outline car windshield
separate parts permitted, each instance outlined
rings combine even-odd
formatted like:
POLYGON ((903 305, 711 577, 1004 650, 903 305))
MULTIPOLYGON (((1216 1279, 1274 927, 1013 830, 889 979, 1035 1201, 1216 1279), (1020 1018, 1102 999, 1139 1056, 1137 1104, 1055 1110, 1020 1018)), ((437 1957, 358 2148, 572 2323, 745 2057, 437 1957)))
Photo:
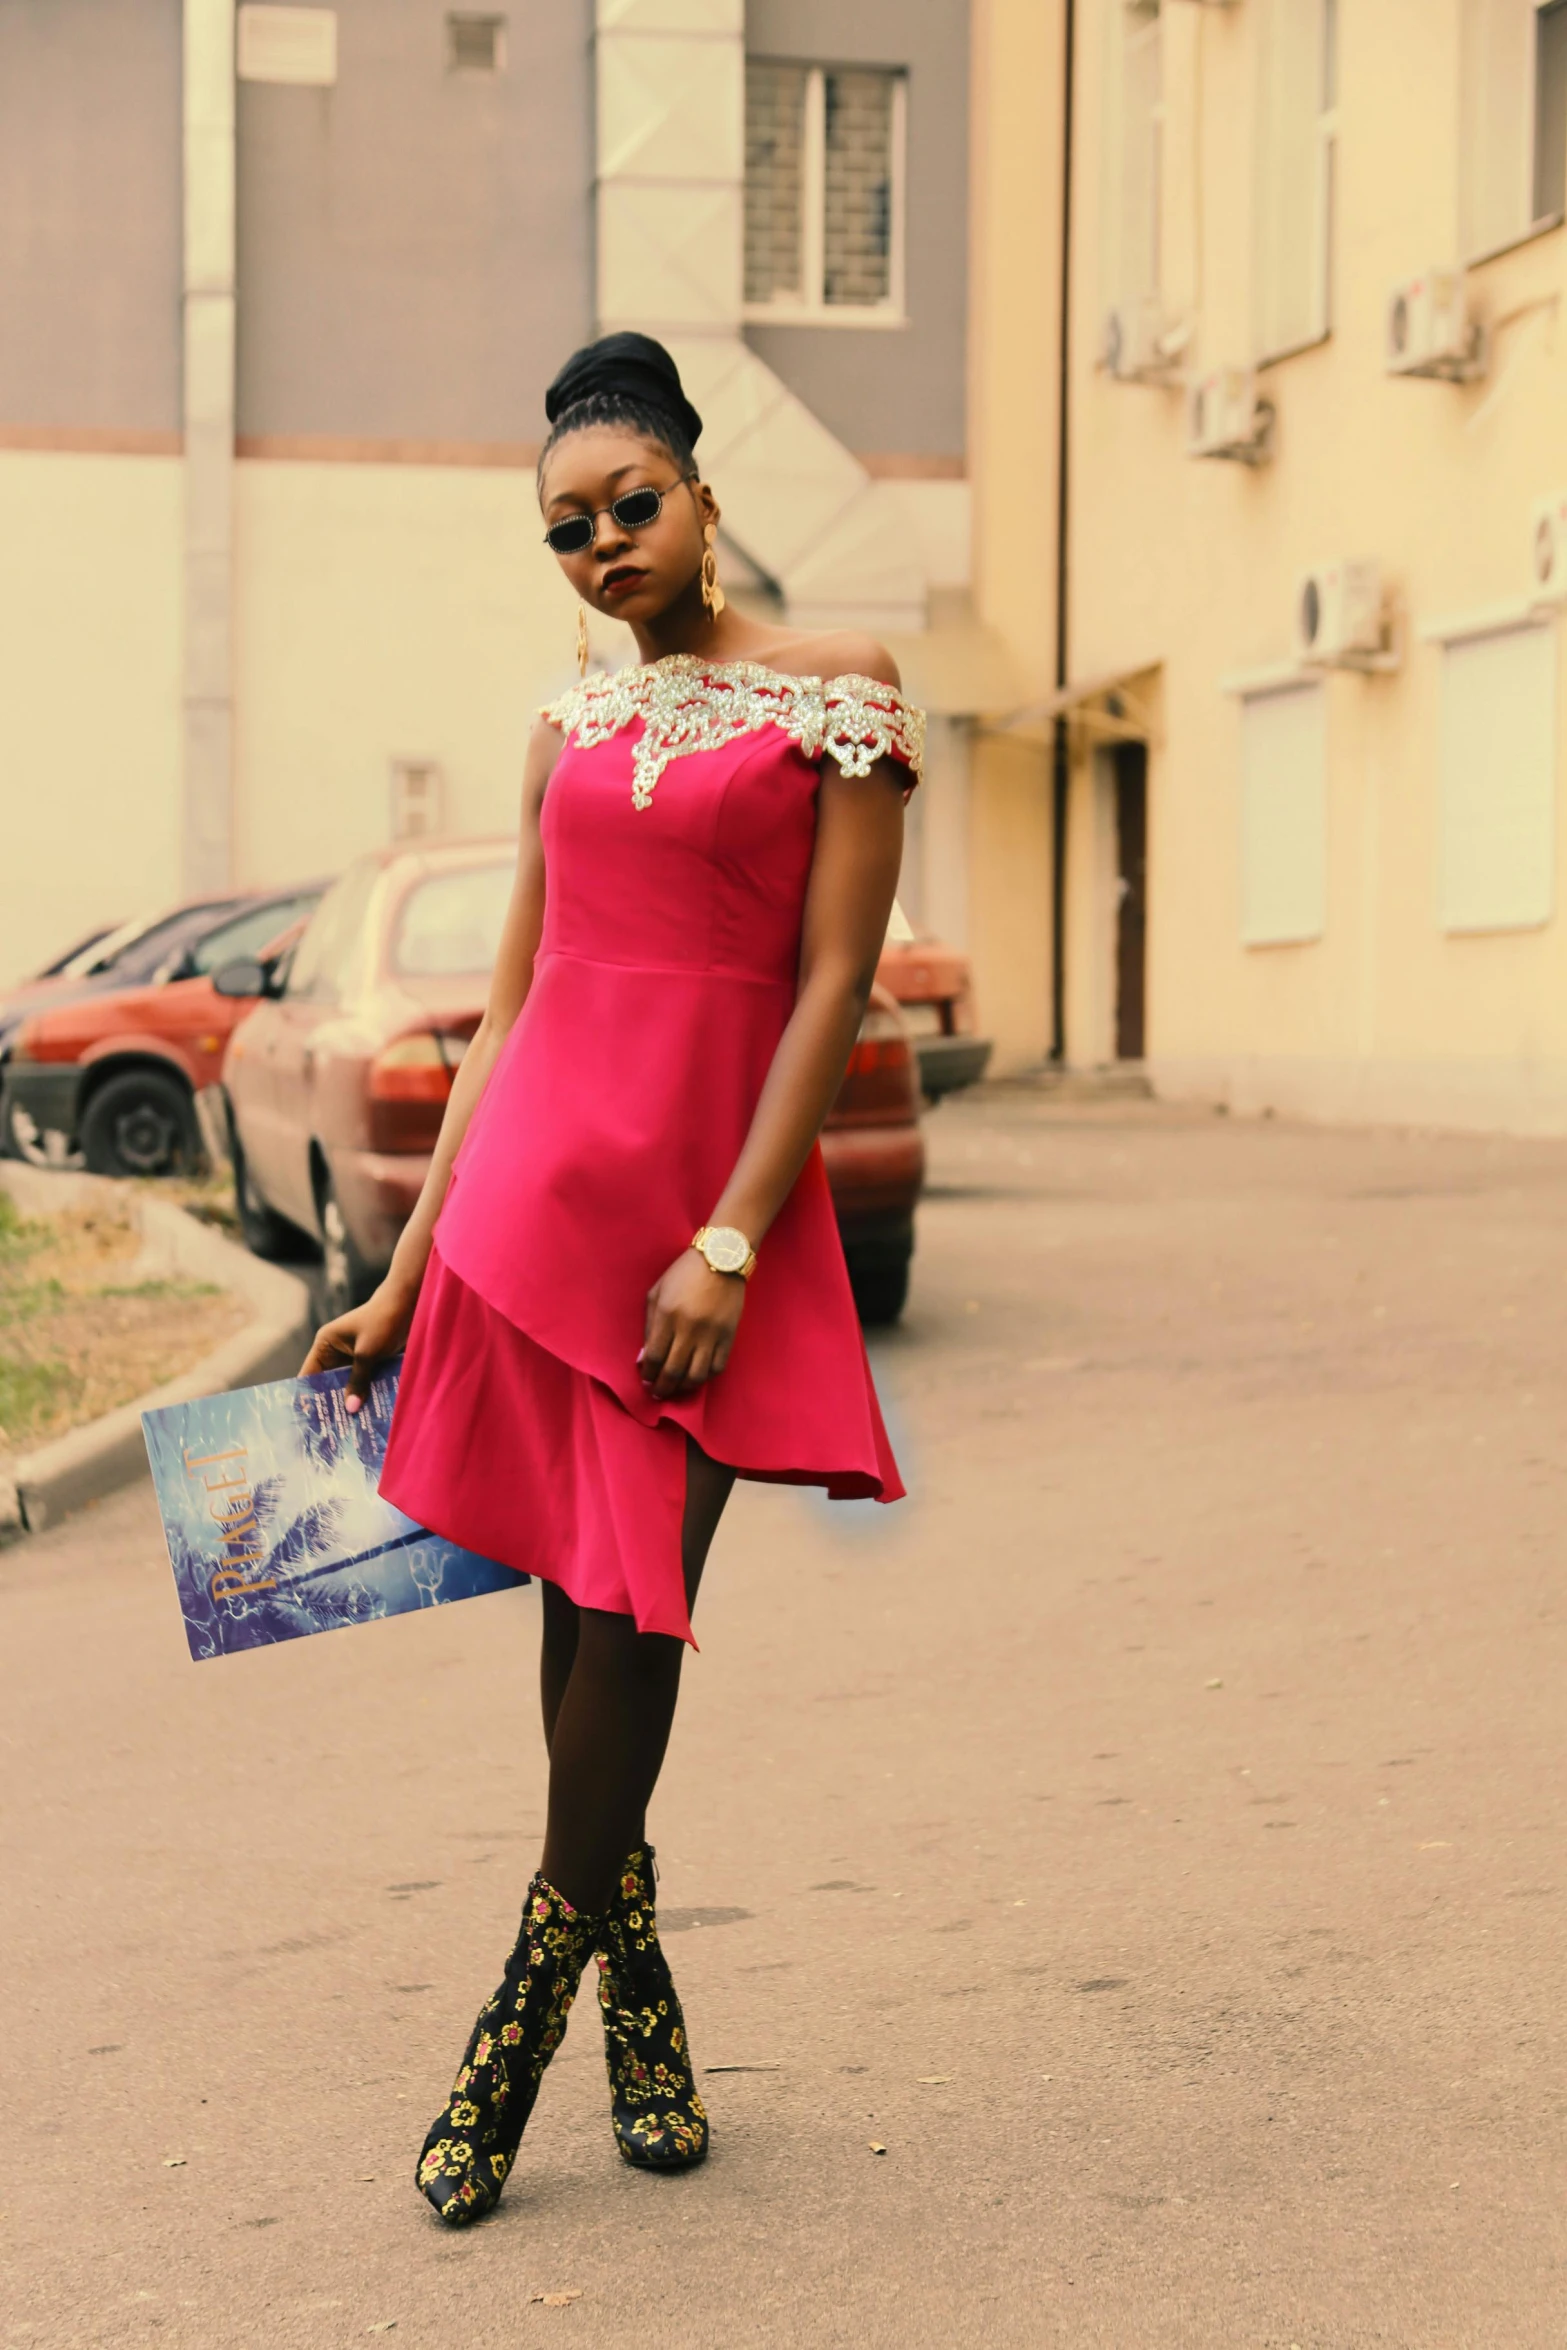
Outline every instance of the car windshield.
POLYGON ((320 890, 310 890, 285 899, 270 900, 207 933, 189 955, 190 966, 197 975, 208 975, 234 960, 256 956, 267 945, 319 901, 320 890))
POLYGON ((195 940, 200 939, 237 908, 233 900, 184 909, 147 927, 134 941, 102 968, 111 971, 117 984, 132 985, 151 980, 178 959, 195 940))
POLYGON ((513 868, 509 862, 445 873, 422 881, 409 892, 401 909, 392 951, 392 969, 402 977, 427 978, 487 974, 494 962, 512 890, 513 868))

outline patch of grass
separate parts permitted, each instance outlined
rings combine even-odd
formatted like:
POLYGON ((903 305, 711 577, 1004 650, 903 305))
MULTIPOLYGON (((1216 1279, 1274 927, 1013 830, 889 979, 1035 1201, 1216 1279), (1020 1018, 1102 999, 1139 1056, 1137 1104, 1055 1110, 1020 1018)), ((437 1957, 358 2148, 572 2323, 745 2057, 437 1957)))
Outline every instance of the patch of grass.
POLYGON ((0 1275, 12 1265, 23 1262, 45 1244, 50 1236, 48 1227, 41 1220, 24 1218, 9 1194, 0 1189, 0 1275))
POLYGON ((0 1446, 20 1439, 25 1431, 52 1416, 71 1375, 70 1366, 58 1357, 31 1360, 0 1353, 0 1446))
POLYGON ((175 1302, 223 1295, 217 1284, 175 1280, 152 1279, 133 1285, 105 1285, 88 1292, 89 1296, 108 1299, 151 1299, 175 1302))
POLYGON ((241 1304, 210 1283, 179 1279, 134 1279, 140 1244, 124 1198, 41 1218, 23 1217, 7 1194, 0 1191, 0 1457, 31 1448, 122 1404, 182 1371, 232 1332, 244 1316, 241 1304))

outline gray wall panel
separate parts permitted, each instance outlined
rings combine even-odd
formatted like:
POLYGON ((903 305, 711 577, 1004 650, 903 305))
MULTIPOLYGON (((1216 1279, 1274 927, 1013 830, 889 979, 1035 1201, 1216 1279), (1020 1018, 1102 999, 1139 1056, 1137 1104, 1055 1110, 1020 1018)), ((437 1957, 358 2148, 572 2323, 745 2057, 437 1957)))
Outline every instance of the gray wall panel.
POLYGON ((967 296, 969 6, 961 0, 783 0, 746 0, 746 46, 753 54, 831 63, 872 63, 908 69, 908 162, 907 329, 859 330, 836 327, 747 327, 747 341, 849 447, 866 452, 960 457, 964 454, 967 296))
POLYGON ((239 96, 239 432, 494 442, 543 438, 542 391, 560 361, 592 328, 590 0, 512 0, 506 69, 495 75, 447 70, 444 8, 430 0, 344 0, 339 15, 339 80, 331 90, 242 83, 239 96))
POLYGON ((0 0, 0 424, 146 432, 177 431, 181 417, 180 18, 178 0, 0 0))

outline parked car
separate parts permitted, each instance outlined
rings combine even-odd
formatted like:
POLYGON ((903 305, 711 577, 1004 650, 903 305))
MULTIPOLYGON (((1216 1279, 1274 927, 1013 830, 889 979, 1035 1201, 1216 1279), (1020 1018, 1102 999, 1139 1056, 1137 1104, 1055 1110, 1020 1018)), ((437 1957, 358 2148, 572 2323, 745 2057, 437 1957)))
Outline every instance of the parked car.
MULTIPOLYGON (((28 980, 0 994, 0 1086, 17 1031, 31 1014, 121 986, 146 982, 204 926, 212 927, 246 901, 227 896, 189 904, 169 914, 132 920, 81 941, 28 980)), ((5 1120, 0 1116, 0 1153, 9 1149, 5 1120)))
POLYGON ((240 1000, 214 992, 211 973, 240 956, 256 956, 319 901, 320 884, 187 910, 143 933, 144 953, 121 958, 120 983, 47 1001, 22 1020, 12 1040, 0 1109, 10 1150, 41 1163, 70 1163, 79 1156, 93 1173, 157 1176, 191 1164, 201 1155, 193 1102, 198 1090, 217 1079, 230 1033, 247 1008, 240 1000), (129 960, 137 975, 128 983, 122 968, 129 960), (147 952, 158 958, 148 972, 147 952))
MULTIPOLYGON (((261 1255, 286 1254, 302 1231, 321 1247, 326 1308, 332 1314, 363 1298, 384 1272, 423 1183, 457 1067, 482 1017, 516 862, 514 842, 482 841, 384 850, 360 860, 329 889, 289 959, 269 975, 251 961, 215 974, 218 991, 257 1001, 232 1034, 223 1079, 237 1206, 246 1240, 261 1255)), ((856 1297, 867 1322, 891 1321, 903 1307, 924 1161, 913 1053, 895 1000, 877 989, 822 1141, 856 1297)))
POLYGON ((889 942, 880 958, 877 979, 897 1001, 913 1041, 922 1092, 931 1103, 982 1078, 991 1057, 992 1041, 977 1035, 969 958, 935 938, 889 942))

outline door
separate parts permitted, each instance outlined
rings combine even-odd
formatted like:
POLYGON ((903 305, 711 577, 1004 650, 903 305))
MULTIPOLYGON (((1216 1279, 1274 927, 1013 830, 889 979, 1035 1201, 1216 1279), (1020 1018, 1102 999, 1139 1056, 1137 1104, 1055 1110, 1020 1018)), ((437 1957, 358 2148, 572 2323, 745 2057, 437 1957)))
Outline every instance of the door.
POLYGON ((1141 742, 1116 744, 1113 753, 1116 811, 1117 895, 1115 954, 1115 1054, 1119 1060, 1142 1060, 1145 1055, 1145 1005, 1147 894, 1147 746, 1141 742))

